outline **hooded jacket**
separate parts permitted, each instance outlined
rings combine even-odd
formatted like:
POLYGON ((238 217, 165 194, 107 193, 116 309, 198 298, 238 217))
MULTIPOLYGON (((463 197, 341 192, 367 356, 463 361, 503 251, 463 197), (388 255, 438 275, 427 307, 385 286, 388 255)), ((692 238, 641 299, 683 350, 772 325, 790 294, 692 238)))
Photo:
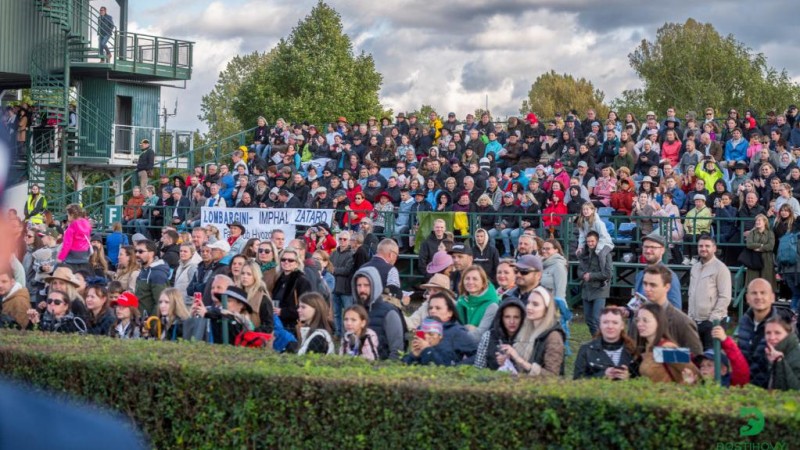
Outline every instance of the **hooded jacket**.
POLYGON ((162 292, 169 284, 171 269, 163 260, 159 259, 152 262, 148 267, 142 268, 136 282, 136 295, 139 299, 141 312, 155 313, 157 302, 162 292))
POLYGON ((368 328, 372 329, 378 337, 378 355, 381 360, 390 359, 399 359, 400 352, 404 350, 406 329, 402 314, 397 307, 383 300, 381 296, 384 290, 380 274, 377 268, 369 266, 365 266, 356 271, 351 281, 351 287, 356 303, 360 304, 369 310, 368 328), (370 293, 366 301, 362 301, 357 295, 356 282, 360 277, 366 277, 370 284, 370 293))
POLYGON ((469 362, 471 357, 475 355, 477 347, 477 343, 470 337, 464 326, 459 323, 455 319, 443 324, 443 334, 442 339, 438 345, 424 349, 418 357, 414 357, 412 353, 408 353, 403 360, 406 364, 417 364, 426 365, 431 364, 445 366, 457 365, 465 362, 469 362))
POLYGON ((505 344, 512 345, 519 330, 513 334, 509 334, 502 322, 504 310, 509 307, 517 307, 520 311, 520 319, 523 320, 525 315, 525 305, 517 297, 511 297, 504 300, 499 306, 497 312, 494 317, 492 328, 484 332, 478 345, 474 363, 475 367, 496 370, 499 368, 495 355, 498 351, 500 345, 505 344))
POLYGON ((555 298, 566 299, 566 291, 568 278, 567 269, 567 261, 565 257, 558 253, 554 253, 553 255, 543 260, 543 267, 542 276, 539 284, 553 293, 555 298))

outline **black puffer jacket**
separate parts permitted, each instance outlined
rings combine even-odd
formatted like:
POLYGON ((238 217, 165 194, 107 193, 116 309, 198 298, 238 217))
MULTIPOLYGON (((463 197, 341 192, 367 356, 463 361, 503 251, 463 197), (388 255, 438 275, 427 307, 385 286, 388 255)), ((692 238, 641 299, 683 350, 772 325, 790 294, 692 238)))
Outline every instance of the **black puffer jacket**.
MULTIPOLYGON (((766 345, 765 334, 765 325, 766 319, 755 325, 753 311, 749 308, 739 322, 737 337, 737 343, 742 353, 750 366, 750 383, 760 387, 767 388, 770 378, 770 364, 766 357, 765 351, 766 345)), ((787 308, 773 305, 770 313, 767 318, 778 317, 782 317, 791 323, 792 317, 791 311, 787 308)))

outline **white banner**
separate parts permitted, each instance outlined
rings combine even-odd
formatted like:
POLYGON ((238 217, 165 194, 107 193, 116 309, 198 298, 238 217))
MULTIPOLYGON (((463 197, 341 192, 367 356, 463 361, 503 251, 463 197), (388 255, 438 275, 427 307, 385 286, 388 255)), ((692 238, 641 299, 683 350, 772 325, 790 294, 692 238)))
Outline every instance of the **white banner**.
POLYGON ((322 222, 331 227, 333 221, 334 209, 293 209, 271 208, 266 209, 244 208, 202 207, 201 212, 201 223, 203 227, 210 225, 216 227, 220 232, 222 237, 226 239, 230 236, 229 223, 240 222, 245 228, 245 239, 256 238, 260 240, 270 239, 273 230, 279 229, 284 231, 287 243, 296 236, 296 226, 310 226, 322 222))

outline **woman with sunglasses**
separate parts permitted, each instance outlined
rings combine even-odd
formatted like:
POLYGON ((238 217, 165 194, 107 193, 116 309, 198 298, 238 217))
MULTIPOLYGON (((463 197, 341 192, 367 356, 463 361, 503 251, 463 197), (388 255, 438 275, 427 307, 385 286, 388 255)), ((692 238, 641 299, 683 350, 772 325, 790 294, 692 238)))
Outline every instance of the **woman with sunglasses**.
POLYGON ((312 290, 309 282, 303 272, 304 268, 304 264, 297 251, 292 248, 287 248, 281 253, 280 264, 280 274, 271 293, 273 301, 277 302, 277 306, 274 310, 274 313, 279 316, 285 328, 289 330, 294 330, 298 323, 298 313, 297 309, 299 302, 299 297, 303 294, 312 290))
POLYGON ((599 327, 599 332, 593 340, 581 346, 576 358, 573 375, 573 379, 590 378, 604 378, 612 380, 628 380, 631 376, 631 364, 636 358, 636 349, 635 342, 626 334, 625 327, 626 320, 623 315, 623 309, 615 306, 603 308, 600 314, 599 327))
POLYGON ((47 296, 46 302, 47 308, 44 314, 40 314, 38 310, 30 308, 27 312, 29 323, 27 328, 30 330, 39 330, 48 332, 69 333, 86 333, 86 323, 81 319, 73 315, 70 309, 70 301, 68 296, 64 291, 56 290, 51 290, 47 296))
POLYGON ((272 292, 279 275, 278 268, 278 253, 276 245, 270 240, 259 242, 256 259, 262 274, 262 277, 267 289, 267 292, 272 292))

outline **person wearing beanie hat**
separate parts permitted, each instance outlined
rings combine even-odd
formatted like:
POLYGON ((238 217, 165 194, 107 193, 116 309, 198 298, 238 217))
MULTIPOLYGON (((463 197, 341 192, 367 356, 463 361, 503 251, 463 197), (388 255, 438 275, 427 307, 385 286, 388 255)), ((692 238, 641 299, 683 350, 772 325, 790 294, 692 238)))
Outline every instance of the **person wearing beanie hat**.
POLYGON ((125 291, 115 300, 111 302, 111 306, 115 308, 116 322, 111 330, 111 337, 123 339, 137 339, 141 337, 141 314, 139 310, 139 299, 133 292, 125 291))

